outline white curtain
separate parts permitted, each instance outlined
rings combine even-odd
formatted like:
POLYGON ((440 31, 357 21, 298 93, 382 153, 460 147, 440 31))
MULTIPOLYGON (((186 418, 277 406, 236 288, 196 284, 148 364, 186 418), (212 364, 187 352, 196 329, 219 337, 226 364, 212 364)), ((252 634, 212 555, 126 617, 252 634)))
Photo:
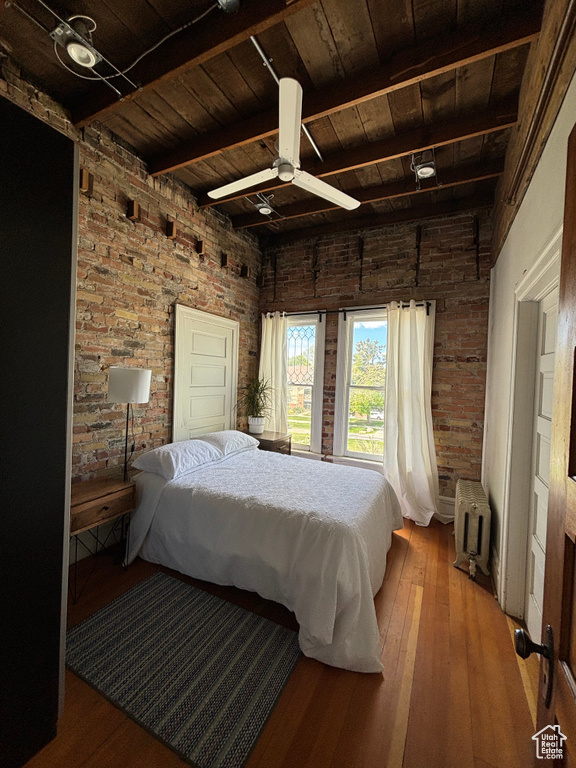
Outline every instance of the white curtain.
POLYGON ((427 526, 438 508, 438 478, 436 456, 433 435, 431 405, 431 390, 435 313, 435 302, 428 302, 429 314, 426 305, 418 307, 413 299, 408 307, 392 302, 387 305, 387 343, 384 468, 384 473, 396 492, 400 502, 404 516, 415 521, 418 525, 427 526))
POLYGON ((262 315, 262 330, 259 377, 270 383, 271 388, 270 407, 264 429, 276 432, 287 432, 287 316, 278 312, 272 314, 262 315))

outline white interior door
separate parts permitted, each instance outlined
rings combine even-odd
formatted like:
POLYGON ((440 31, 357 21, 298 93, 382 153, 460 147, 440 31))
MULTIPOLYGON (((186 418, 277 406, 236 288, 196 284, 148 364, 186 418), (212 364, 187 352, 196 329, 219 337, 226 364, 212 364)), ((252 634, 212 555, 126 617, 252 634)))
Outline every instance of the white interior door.
POLYGON ((532 470, 529 539, 527 592, 526 603, 526 620, 528 631, 535 642, 541 642, 542 607, 543 601, 548 499, 550 475, 551 426, 552 422, 554 367, 558 305, 558 287, 541 300, 539 307, 538 342, 536 373, 534 434, 533 439, 533 465, 532 470))
POLYGON ((184 440, 198 434, 234 428, 238 367, 238 322, 182 306, 176 305, 174 397, 173 426, 173 441, 184 440))

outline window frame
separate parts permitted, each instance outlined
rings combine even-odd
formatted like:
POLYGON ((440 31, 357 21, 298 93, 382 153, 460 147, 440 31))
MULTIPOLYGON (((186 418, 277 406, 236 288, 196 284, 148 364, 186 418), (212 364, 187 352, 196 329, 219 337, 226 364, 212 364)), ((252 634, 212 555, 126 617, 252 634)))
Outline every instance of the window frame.
POLYGON ((314 373, 314 381, 312 385, 311 418, 311 427, 310 446, 305 446, 292 442, 292 451, 299 451, 320 454, 322 445, 322 426, 324 391, 325 320, 321 315, 316 314, 303 313, 287 316, 287 327, 302 326, 315 326, 314 373))
MULTIPOLYGON (((387 320, 387 308, 364 310, 356 308, 354 309, 340 311, 338 328, 336 384, 334 418, 333 456, 377 463, 383 462, 383 457, 374 454, 350 451, 347 448, 350 381, 352 368, 352 347, 354 321, 381 320, 387 320)), ((376 389, 386 391, 386 387, 377 387, 376 389)))

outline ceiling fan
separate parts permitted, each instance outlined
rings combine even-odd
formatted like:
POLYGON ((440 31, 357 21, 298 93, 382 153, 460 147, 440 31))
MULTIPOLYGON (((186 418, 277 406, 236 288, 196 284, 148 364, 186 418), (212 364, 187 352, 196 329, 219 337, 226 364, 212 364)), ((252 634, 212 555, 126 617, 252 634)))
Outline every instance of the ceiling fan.
POLYGON ((216 200, 278 177, 281 181, 290 182, 301 188, 348 210, 356 209, 361 203, 336 188, 300 169, 300 137, 302 106, 302 86, 293 78, 282 78, 279 82, 279 129, 278 156, 274 161, 271 168, 266 169, 208 192, 209 197, 216 200))

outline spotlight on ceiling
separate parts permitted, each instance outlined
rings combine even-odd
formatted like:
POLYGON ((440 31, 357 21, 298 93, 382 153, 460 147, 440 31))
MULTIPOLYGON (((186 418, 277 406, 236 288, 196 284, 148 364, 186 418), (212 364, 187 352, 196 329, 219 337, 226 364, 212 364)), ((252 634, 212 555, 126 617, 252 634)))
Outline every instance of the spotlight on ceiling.
POLYGON ((420 153, 412 153, 410 169, 414 172, 418 190, 419 189, 421 180, 431 178, 437 175, 437 171, 436 166, 434 150, 426 150, 420 153))
POLYGON ((218 6, 224 11, 228 13, 233 13, 239 10, 240 6, 240 0, 217 0, 218 6))
POLYGON ((71 41, 66 44, 66 50, 70 57, 78 64, 84 67, 93 68, 97 62, 97 58, 93 51, 85 45, 76 41, 71 41))
POLYGON ((280 218, 285 218, 275 210, 271 202, 274 196, 273 194, 267 196, 263 193, 256 193, 257 202, 252 201, 249 197, 246 198, 261 215, 271 217, 274 213, 280 218))
POLYGON ((93 68, 102 58, 92 44, 92 33, 96 28, 96 23, 92 18, 82 15, 75 15, 60 24, 50 33, 50 37, 67 52, 70 57, 76 64, 89 69, 93 68))

